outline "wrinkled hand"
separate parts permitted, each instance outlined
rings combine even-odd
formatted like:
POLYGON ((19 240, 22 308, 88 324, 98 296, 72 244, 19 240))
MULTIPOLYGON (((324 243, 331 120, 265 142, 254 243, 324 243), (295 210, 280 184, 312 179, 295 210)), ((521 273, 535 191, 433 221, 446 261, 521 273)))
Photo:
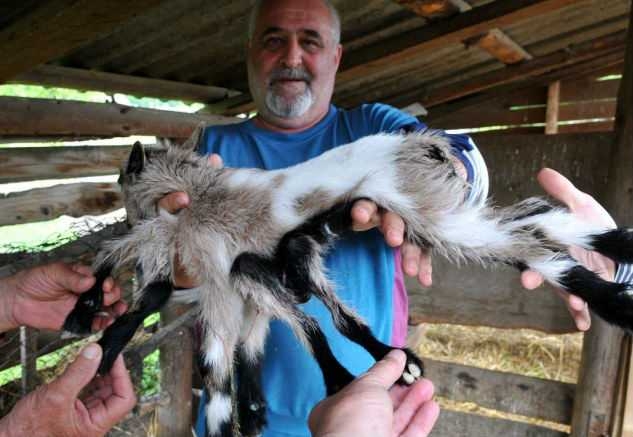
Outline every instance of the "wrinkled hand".
MULTIPOLYGON (((174 192, 166 195, 158 202, 158 207, 172 214, 176 214, 183 209, 189 207, 190 203, 190 199, 187 193, 183 192, 174 192)), ((178 259, 177 257, 174 261, 174 285, 183 288, 193 288, 197 286, 196 280, 188 275, 178 259)), ((223 168, 223 163, 222 158, 217 154, 211 154, 208 158, 208 163, 214 168, 223 168)))
MULTIPOLYGON (((615 222, 605 209, 591 196, 577 189, 569 180, 559 173, 551 169, 545 168, 540 171, 537 177, 539 183, 547 193, 567 206, 572 213, 582 220, 610 227, 616 227, 615 222)), ((571 247, 570 252, 582 265, 595 272, 604 279, 612 281, 615 275, 615 263, 610 259, 596 252, 586 250, 579 247, 571 247)), ((590 315, 586 303, 580 298, 558 288, 557 292, 566 303, 578 329, 584 331, 589 329, 591 322, 590 315)), ((544 277, 533 271, 522 272, 521 279, 524 288, 533 289, 541 285, 544 277)))
MULTIPOLYGON (((10 283, 9 288, 4 294, 8 301, 7 306, 10 310, 7 318, 11 328, 24 325, 40 329, 47 329, 60 330, 68 314, 74 307, 79 294, 89 290, 96 281, 89 266, 73 265, 58 262, 32 268, 20 272, 9 278, 10 283)), ((121 299, 121 289, 112 278, 108 278, 103 282, 104 300, 104 315, 96 317, 93 323, 93 329, 101 330, 113 322, 114 318, 122 314, 127 310, 127 306, 121 299)))
POLYGON ((405 363, 405 354, 396 350, 377 363, 367 372, 338 393, 325 399, 315 406, 309 417, 309 426, 313 437, 338 437, 361 436, 384 437, 427 437, 439 416, 439 407, 433 399, 433 386, 430 381, 423 379, 409 386, 392 385, 401 376, 405 363))
POLYGON ((376 227, 382 232, 388 245, 392 247, 401 247, 402 268, 405 274, 412 277, 417 277, 419 283, 424 287, 430 287, 432 284, 432 269, 431 258, 428 252, 413 244, 404 241, 405 224, 401 217, 394 213, 389 211, 379 209, 377 205, 373 202, 368 200, 358 200, 353 206, 352 211, 353 229, 357 231, 364 231, 376 227))
POLYGON ((95 343, 86 347, 74 362, 70 364, 62 375, 50 383, 40 387, 19 401, 10 413, 0 421, 0 437, 24 436, 35 437, 97 437, 105 435, 113 426, 126 416, 136 403, 136 399, 131 381, 121 356, 117 358, 109 374, 102 377, 96 375, 102 353, 101 348, 95 343))

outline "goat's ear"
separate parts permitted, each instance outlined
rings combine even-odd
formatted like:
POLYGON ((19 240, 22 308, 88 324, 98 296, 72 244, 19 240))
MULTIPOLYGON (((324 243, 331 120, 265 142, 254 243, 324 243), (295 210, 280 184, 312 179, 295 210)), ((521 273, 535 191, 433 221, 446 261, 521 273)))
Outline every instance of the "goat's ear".
POLYGON ((194 151, 198 150, 199 147, 203 138, 204 131, 206 124, 201 122, 194 130, 190 137, 186 141, 182 143, 181 148, 185 150, 194 151))
POLYGON ((142 144, 137 141, 133 145, 128 161, 126 170, 126 174, 135 174, 137 175, 141 173, 143 169, 145 161, 145 152, 142 144))

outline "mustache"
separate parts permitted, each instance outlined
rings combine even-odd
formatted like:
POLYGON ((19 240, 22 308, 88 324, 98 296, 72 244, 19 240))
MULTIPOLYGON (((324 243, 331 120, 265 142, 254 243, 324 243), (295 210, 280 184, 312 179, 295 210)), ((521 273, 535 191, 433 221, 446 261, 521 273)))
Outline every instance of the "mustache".
POLYGON ((313 78, 311 74, 303 67, 297 68, 280 68, 276 69, 271 72, 270 81, 271 85, 280 80, 302 80, 309 83, 313 78))

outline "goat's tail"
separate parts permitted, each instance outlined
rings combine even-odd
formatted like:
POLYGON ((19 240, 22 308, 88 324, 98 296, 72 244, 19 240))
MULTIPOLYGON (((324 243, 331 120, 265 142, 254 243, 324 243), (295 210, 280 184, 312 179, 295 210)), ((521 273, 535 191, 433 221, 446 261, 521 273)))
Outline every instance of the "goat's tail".
POLYGON ((409 239, 454 261, 468 260, 477 262, 483 265, 500 264, 510 265, 522 270, 533 270, 541 274, 546 281, 582 298, 596 314, 609 322, 633 332, 633 284, 609 282, 578 263, 569 252, 569 246, 579 246, 585 249, 599 252, 617 262, 633 263, 633 230, 621 228, 611 230, 581 221, 565 210, 554 206, 541 198, 531 198, 507 208, 495 209, 486 206, 458 208, 431 224, 427 223, 421 228, 409 230, 409 239))

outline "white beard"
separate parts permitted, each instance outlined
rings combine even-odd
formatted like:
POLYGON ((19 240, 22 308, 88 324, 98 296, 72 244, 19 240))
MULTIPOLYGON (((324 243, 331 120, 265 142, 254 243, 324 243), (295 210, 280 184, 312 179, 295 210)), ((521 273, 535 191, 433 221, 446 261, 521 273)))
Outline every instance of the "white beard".
POLYGON ((301 94, 293 98, 289 99, 276 94, 274 90, 270 89, 267 91, 265 100, 266 106, 275 116, 288 119, 300 117, 307 112, 314 102, 314 98, 310 88, 307 85, 305 91, 301 94))

